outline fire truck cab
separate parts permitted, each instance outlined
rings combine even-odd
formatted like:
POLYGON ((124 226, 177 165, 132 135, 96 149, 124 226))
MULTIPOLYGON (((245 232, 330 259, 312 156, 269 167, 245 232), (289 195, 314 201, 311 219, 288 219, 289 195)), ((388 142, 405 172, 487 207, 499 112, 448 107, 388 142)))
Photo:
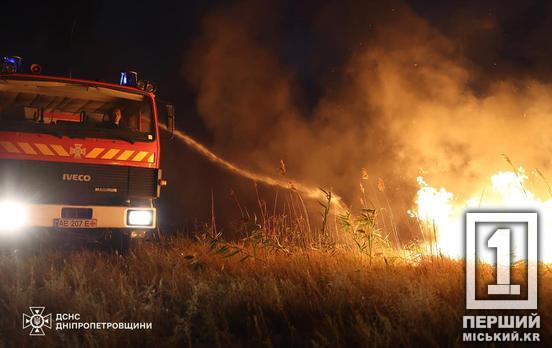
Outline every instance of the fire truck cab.
POLYGON ((0 243, 6 239, 23 238, 28 234, 54 235, 84 238, 110 245, 123 252, 128 249, 131 238, 151 235, 157 226, 156 211, 153 203, 160 193, 160 188, 163 184, 160 167, 160 141, 157 108, 152 86, 148 81, 138 81, 136 73, 126 72, 121 74, 120 84, 114 84, 61 77, 39 75, 40 68, 33 64, 30 74, 21 73, 21 59, 17 57, 2 57, 0 77, 0 243))

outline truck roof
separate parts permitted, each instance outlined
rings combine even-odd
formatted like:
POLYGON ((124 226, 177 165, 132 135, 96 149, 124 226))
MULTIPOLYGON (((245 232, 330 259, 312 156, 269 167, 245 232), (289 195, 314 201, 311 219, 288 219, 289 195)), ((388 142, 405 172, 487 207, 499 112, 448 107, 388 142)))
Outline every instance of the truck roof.
POLYGON ((155 93, 147 92, 135 87, 119 85, 119 84, 105 82, 65 77, 52 76, 35 74, 24 74, 14 73, 12 74, 0 74, 0 79, 25 80, 39 80, 44 81, 63 82, 79 84, 83 84, 97 86, 130 92, 148 96, 155 99, 155 93))

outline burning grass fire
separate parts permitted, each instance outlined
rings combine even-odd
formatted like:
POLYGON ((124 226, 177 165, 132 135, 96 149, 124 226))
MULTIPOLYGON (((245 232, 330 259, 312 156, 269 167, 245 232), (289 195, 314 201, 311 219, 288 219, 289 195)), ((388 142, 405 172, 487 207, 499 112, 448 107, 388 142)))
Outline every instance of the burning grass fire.
MULTIPOLYGON (((552 228, 550 217, 552 213, 552 198, 542 199, 526 187, 526 183, 529 179, 524 168, 520 167, 514 171, 506 171, 494 173, 484 185, 474 186, 473 194, 464 200, 457 197, 445 188, 433 188, 421 176, 416 179, 420 187, 416 196, 416 207, 409 211, 410 215, 421 222, 423 233, 431 240, 425 243, 428 251, 445 255, 452 258, 462 258, 464 254, 464 225, 463 221, 465 212, 475 209, 498 210, 509 209, 523 211, 537 211, 541 213, 542 219, 541 224, 542 232, 540 242, 547 246, 552 240, 547 232, 552 228)), ((540 259, 545 262, 552 262, 552 251, 544 247, 540 259)), ((533 175, 533 180, 541 180, 543 185, 549 186, 541 172, 536 169, 533 175)), ((481 256, 482 260, 490 261, 493 256, 492 252, 481 256)), ((520 257, 521 251, 513 249, 514 259, 520 257)))
MULTIPOLYGON (((419 188, 416 194, 415 206, 406 213, 417 222, 422 235, 421 242, 422 250, 429 254, 437 254, 455 259, 464 258, 464 212, 476 209, 495 210, 513 209, 519 211, 540 211, 546 216, 552 207, 552 198, 546 200, 540 198, 526 187, 529 179, 524 167, 514 168, 509 157, 502 155, 512 167, 512 171, 501 171, 492 175, 486 183, 473 185, 473 194, 463 199, 454 195, 445 188, 435 188, 426 183, 422 175, 416 178, 419 188)), ((211 161, 238 175, 254 181, 291 190, 296 190, 310 199, 323 199, 324 195, 320 189, 312 188, 297 182, 288 182, 242 169, 216 155, 204 146, 183 132, 177 130, 175 134, 181 141, 211 161)), ((381 236, 385 235, 387 239, 395 237, 396 242, 395 247, 401 247, 400 234, 393 222, 394 217, 389 201, 385 198, 389 210, 381 209, 381 217, 374 213, 369 219, 370 233, 376 233, 381 236), (386 214, 390 225, 385 226, 386 214)), ((332 194, 336 204, 334 214, 342 219, 350 219, 349 211, 339 196, 332 194)), ((548 194, 552 195, 549 184, 539 169, 534 169, 532 181, 540 180, 548 189, 548 194)), ((545 249, 540 259, 545 262, 552 262, 552 252, 545 249)), ((545 231, 552 228, 552 220, 545 218, 542 227, 545 231)), ((492 251, 480 256, 481 259, 490 262, 493 256, 492 251)), ((378 191, 384 192, 385 188, 384 180, 378 179, 378 191)), ((522 257, 522 250, 513 250, 514 260, 522 257)), ((544 233, 540 242, 546 243, 551 239, 544 233)), ((364 187, 361 182, 361 191, 366 194, 364 187)), ((363 177, 369 176, 364 172, 363 177)))

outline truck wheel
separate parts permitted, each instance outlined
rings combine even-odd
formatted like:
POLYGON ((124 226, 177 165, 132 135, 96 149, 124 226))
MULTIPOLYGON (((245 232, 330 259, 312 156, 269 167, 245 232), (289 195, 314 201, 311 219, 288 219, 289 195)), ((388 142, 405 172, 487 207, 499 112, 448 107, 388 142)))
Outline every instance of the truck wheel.
POLYGON ((117 230, 113 230, 111 233, 111 238, 110 242, 112 249, 122 255, 127 254, 130 248, 131 237, 129 231, 117 230))

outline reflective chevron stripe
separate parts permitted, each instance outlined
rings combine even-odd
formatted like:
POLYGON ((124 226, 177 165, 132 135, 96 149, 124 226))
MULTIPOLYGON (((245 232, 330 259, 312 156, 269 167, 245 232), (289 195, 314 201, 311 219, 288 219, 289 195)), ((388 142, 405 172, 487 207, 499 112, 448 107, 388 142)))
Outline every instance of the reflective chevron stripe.
POLYGON ((41 153, 41 154, 49 156, 53 156, 54 154, 46 144, 35 144, 35 145, 37 148, 41 153))
POLYGON ((29 143, 21 142, 18 143, 18 144, 21 149, 22 149, 25 154, 36 155, 37 153, 32 147, 29 143))
POLYGON ((135 152, 131 150, 130 150, 126 150, 116 159, 119 160, 126 160, 135 152))
POLYGON ((110 148, 94 147, 89 151, 81 144, 76 144, 68 148, 59 144, 32 143, 26 142, 0 141, 0 153, 22 154, 36 156, 36 155, 70 157, 92 159, 125 161, 154 163, 156 157, 154 152, 146 151, 127 150, 116 148, 110 148))
POLYGON ((85 157, 88 158, 97 158, 99 155, 104 149, 105 148, 94 148, 93 150, 88 153, 85 157))
POLYGON ((105 153, 101 158, 104 159, 111 159, 121 150, 117 149, 111 149, 105 153))
POLYGON ((57 155, 64 157, 68 157, 69 155, 69 153, 67 152, 63 146, 59 145, 51 145, 52 149, 54 150, 57 155))
POLYGON ((148 156, 148 152, 144 151, 140 151, 132 160, 133 161, 141 161, 147 154, 148 156))
POLYGON ((0 144, 5 150, 6 151, 10 153, 18 153, 20 152, 14 144, 10 142, 1 141, 0 144))

